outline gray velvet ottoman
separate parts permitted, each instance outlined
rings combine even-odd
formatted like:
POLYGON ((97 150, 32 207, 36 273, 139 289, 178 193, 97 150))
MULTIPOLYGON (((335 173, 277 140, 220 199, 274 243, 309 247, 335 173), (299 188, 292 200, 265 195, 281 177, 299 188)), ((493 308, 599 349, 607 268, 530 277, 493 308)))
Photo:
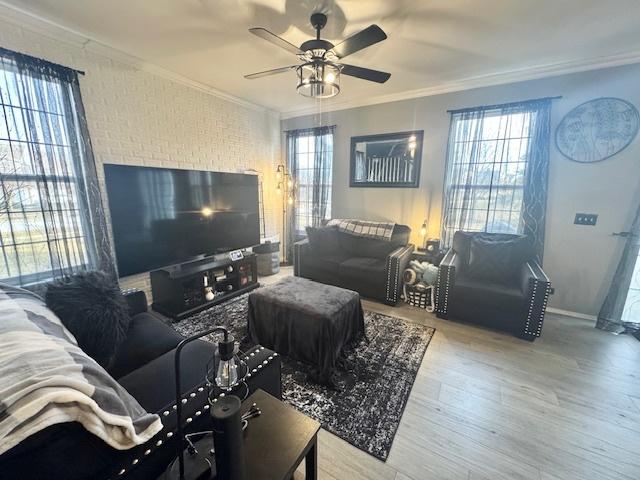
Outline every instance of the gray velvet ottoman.
POLYGON ((248 324, 248 333, 252 342, 273 350, 290 358, 311 364, 317 368, 316 382, 328 384, 332 384, 331 378, 344 347, 361 339, 364 335, 364 318, 359 293, 352 291, 318 283, 299 277, 287 277, 276 284, 261 288, 249 295, 248 324))

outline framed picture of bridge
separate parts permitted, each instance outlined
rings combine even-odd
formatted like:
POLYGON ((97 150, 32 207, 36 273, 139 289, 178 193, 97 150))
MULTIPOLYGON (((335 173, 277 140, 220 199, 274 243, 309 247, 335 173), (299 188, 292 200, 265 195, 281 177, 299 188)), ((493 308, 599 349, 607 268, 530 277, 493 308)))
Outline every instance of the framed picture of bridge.
POLYGON ((414 131, 351 137, 350 187, 418 188, 419 184, 424 131, 414 131))

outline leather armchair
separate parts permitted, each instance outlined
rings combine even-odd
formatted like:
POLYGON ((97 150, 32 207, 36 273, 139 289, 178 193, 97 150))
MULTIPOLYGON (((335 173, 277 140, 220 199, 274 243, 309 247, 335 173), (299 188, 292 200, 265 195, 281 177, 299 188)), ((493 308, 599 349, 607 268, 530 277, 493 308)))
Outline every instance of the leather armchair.
POLYGON ((534 253, 524 238, 516 235, 456 232, 452 248, 447 253, 440 264, 436 292, 436 313, 439 318, 452 318, 508 331, 524 339, 532 341, 541 335, 544 317, 551 288, 551 282, 535 258, 534 253), (503 278, 477 277, 469 266, 471 254, 471 244, 476 239, 499 242, 496 245, 504 245, 505 255, 513 262, 510 266, 514 274, 503 278), (519 250, 515 253, 507 251, 520 241, 519 250))

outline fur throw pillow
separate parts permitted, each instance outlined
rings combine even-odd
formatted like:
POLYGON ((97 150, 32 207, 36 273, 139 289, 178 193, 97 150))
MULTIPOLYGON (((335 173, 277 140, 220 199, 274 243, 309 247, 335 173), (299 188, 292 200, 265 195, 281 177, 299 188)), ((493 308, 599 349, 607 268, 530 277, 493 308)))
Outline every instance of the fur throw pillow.
POLYGON ((60 319, 65 326, 75 337, 80 348, 106 369, 111 363, 117 348, 124 340, 131 321, 127 303, 116 282, 109 276, 102 272, 93 271, 80 273, 52 283, 48 286, 46 294, 46 304, 60 319))

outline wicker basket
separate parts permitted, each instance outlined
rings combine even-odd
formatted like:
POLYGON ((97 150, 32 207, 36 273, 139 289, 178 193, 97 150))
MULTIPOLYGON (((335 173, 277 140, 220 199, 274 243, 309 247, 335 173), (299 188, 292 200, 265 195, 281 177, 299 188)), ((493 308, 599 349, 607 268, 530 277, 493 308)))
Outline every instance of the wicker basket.
POLYGON ((404 286, 406 294, 404 299, 406 303, 413 306, 432 311, 432 292, 434 287, 432 286, 425 290, 421 290, 417 289, 414 285, 406 285, 404 286))

